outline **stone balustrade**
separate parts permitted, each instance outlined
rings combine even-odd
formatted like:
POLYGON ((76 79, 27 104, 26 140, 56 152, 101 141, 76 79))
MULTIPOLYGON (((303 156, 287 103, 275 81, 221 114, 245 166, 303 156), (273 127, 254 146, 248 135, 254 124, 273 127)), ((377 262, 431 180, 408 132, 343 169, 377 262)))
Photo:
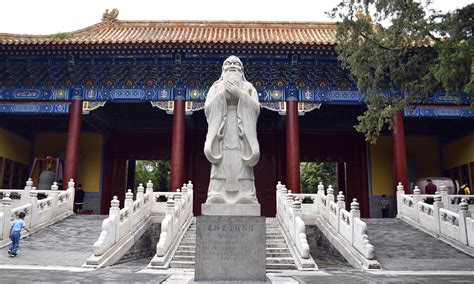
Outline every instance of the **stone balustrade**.
POLYGON ((75 185, 73 180, 69 180, 67 190, 59 190, 56 182, 51 186, 51 190, 45 190, 39 191, 34 187, 31 178, 27 181, 24 189, 1 189, 0 192, 2 195, 0 211, 0 244, 4 245, 10 241, 9 236, 11 221, 17 218, 20 212, 24 212, 26 214, 25 218, 26 226, 33 232, 45 227, 62 219, 74 213, 73 212, 75 185), (47 197, 39 201, 38 197, 39 193, 47 197), (17 199, 11 199, 10 195, 14 195, 17 199))
MULTIPOLYGON (((169 252, 170 248, 177 244, 179 240, 178 235, 183 235, 193 216, 193 186, 190 180, 188 184, 183 184, 183 187, 175 192, 171 192, 164 195, 161 193, 155 193, 155 199, 162 195, 167 197, 165 213, 165 216, 161 224, 161 231, 159 241, 156 248, 156 256, 160 257, 164 256, 169 252)), ((159 213, 158 211, 153 213, 159 213)))
POLYGON ((146 185, 146 191, 142 183, 138 186, 135 200, 133 200, 134 196, 130 189, 127 192, 125 198, 124 207, 120 210, 120 202, 115 195, 111 202, 111 206, 109 210, 109 216, 102 222, 102 230, 97 241, 94 243, 93 248, 94 256, 98 257, 104 254, 113 246, 120 243, 124 238, 134 232, 141 223, 143 221, 150 216, 152 207, 151 203, 154 202, 153 197, 153 185, 150 180, 146 185))
MULTIPOLYGON (((303 231, 299 227, 298 236, 291 232, 295 223, 303 219, 303 214, 316 214, 321 216, 338 235, 346 241, 362 256, 369 261, 375 258, 374 246, 369 243, 367 235, 367 224, 360 219, 360 214, 359 205, 355 198, 351 204, 351 210, 347 212, 346 208, 345 198, 342 192, 335 196, 333 186, 328 186, 326 194, 323 183, 319 183, 317 194, 294 194, 278 181, 277 188, 277 217, 284 228, 290 233, 292 245, 303 248, 302 250, 298 249, 302 257, 307 257, 306 250, 307 241, 303 231), (312 203, 301 206, 302 210, 298 211, 300 200, 312 200, 312 203), (295 221, 298 216, 298 221, 295 221)), ((301 226, 304 227, 304 221, 301 226)))
POLYGON ((438 237, 453 240, 467 246, 474 248, 474 220, 471 214, 473 205, 468 205, 468 200, 474 200, 474 195, 448 195, 446 188, 443 185, 435 195, 421 195, 418 186, 413 190, 413 194, 406 194, 403 187, 400 182, 397 188, 397 198, 398 212, 397 217, 425 230, 438 237), (426 203, 426 199, 433 199, 433 204, 426 203))

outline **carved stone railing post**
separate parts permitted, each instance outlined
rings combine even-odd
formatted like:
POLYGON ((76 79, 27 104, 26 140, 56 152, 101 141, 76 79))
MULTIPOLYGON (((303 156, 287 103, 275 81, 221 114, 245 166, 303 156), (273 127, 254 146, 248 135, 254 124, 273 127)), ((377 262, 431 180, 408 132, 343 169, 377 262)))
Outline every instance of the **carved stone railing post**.
POLYGON ((149 194, 153 193, 153 182, 152 184, 151 180, 149 180, 146 185, 146 193, 151 193, 149 194))
POLYGON ((175 216, 178 220, 178 228, 180 228, 184 221, 183 217, 185 217, 185 215, 183 211, 183 206, 182 201, 183 203, 181 191, 179 188, 174 196, 175 205, 176 209, 175 216))
POLYGON ((57 182, 53 182, 53 183, 51 186, 51 192, 49 196, 47 197, 51 196, 52 198, 52 211, 53 217, 58 215, 58 194, 59 194, 58 189, 59 188, 57 184, 57 182))
POLYGON ((360 208, 356 198, 354 198, 352 203, 351 204, 350 217, 350 221, 352 232, 352 237, 351 244, 354 244, 354 219, 356 218, 360 218, 360 208))
POLYGON ((133 194, 131 190, 132 189, 128 189, 125 195, 125 197, 124 208, 128 211, 128 215, 130 220, 129 222, 129 226, 128 230, 129 232, 132 228, 134 223, 133 216, 133 194))
POLYGON ((451 203, 449 199, 447 187, 443 185, 439 187, 438 192, 439 190, 439 195, 441 195, 441 201, 443 204, 443 208, 445 208, 449 209, 451 203))
POLYGON ((33 186, 33 182, 31 178, 30 177, 26 183, 26 187, 25 185, 23 192, 21 194, 21 203, 22 205, 30 203, 30 192, 33 186))
POLYGON ((146 213, 143 214, 149 215, 151 213, 153 204, 155 202, 153 199, 153 184, 150 179, 148 181, 146 184, 146 199, 147 197, 146 213))
POLYGON ((415 214, 415 218, 416 222, 419 222, 419 213, 418 202, 422 200, 422 199, 420 196, 421 190, 417 187, 419 186, 415 186, 414 190, 413 191, 413 206, 415 214))
POLYGON ((402 200, 403 195, 405 194, 404 189, 404 188, 401 182, 399 182, 397 186, 396 196, 397 198, 397 216, 401 216, 402 200))
POLYGON ((172 196, 169 196, 166 203, 166 215, 170 215, 171 217, 170 227, 171 235, 173 235, 174 228, 173 228, 175 217, 175 204, 174 200, 172 196))
POLYGON ((11 224, 11 210, 11 203, 10 194, 6 192, 2 200, 2 205, 3 221, 1 225, 2 225, 2 234, 1 239, 4 240, 8 239, 11 236, 9 236, 11 224))
POLYGON ((440 225, 441 227, 440 220, 440 208, 443 208, 442 196, 440 195, 436 195, 434 196, 433 211, 433 216, 435 224, 434 228, 437 235, 439 235, 441 231, 440 230, 440 225))
POLYGON ((469 205, 464 197, 459 205, 459 222, 460 238, 460 242, 464 244, 464 245, 468 245, 468 234, 474 234, 474 232, 469 232, 467 229, 467 221, 468 217, 470 219, 471 215, 469 211, 469 205))
POLYGON ((293 213, 294 217, 298 217, 296 216, 302 217, 302 215, 301 204, 302 204, 300 199, 299 198, 295 198, 292 205, 293 213))
MULTIPOLYGON (((339 191, 339 193, 337 197, 336 208, 336 212, 337 220, 341 219, 340 218, 340 211, 341 209, 345 209, 345 196, 344 196, 342 191, 339 191)), ((338 232, 339 232, 339 220, 336 224, 337 228, 334 229, 338 232)))
POLYGON ((119 230, 120 210, 120 202, 117 197, 115 195, 111 201, 111 206, 109 210, 109 216, 114 216, 113 221, 114 219, 114 229, 115 243, 117 243, 118 242, 120 237, 119 234, 119 230))
POLYGON ((327 189, 327 203, 328 205, 330 201, 335 201, 334 189, 333 189, 332 185, 329 185, 327 189))
POLYGON ((324 186, 322 182, 319 182, 318 186, 317 187, 317 194, 315 202, 316 204, 316 213, 322 214, 321 207, 322 206, 321 201, 324 195, 325 195, 324 186))
MULTIPOLYGON (((30 225, 32 227, 36 225, 37 225, 38 206, 38 203, 37 192, 34 190, 29 190, 29 198, 32 206, 31 206, 30 225)), ((30 187, 30 189, 34 188, 32 187, 30 187)), ((31 184, 33 184, 32 181, 31 184)))
POLYGON ((140 201, 139 202, 140 209, 140 213, 139 217, 141 221, 142 220, 144 216, 144 214, 147 214, 147 212, 145 212, 144 203, 144 199, 145 195, 144 190, 145 190, 142 183, 139 183, 139 185, 137 188, 136 200, 140 201))
POLYGON ((75 183, 73 179, 70 179, 68 183, 67 191, 68 191, 70 196, 68 209, 69 211, 73 211, 74 205, 75 187, 75 183))

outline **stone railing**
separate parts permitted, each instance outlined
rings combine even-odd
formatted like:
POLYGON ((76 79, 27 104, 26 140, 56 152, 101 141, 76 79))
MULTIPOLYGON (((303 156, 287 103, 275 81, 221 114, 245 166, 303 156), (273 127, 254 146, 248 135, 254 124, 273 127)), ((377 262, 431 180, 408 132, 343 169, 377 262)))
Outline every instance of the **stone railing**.
POLYGON ((24 189, 0 190, 2 195, 0 211, 0 244, 4 245, 10 241, 9 236, 11 221, 17 218, 20 212, 25 212, 25 217, 26 227, 33 232, 45 227, 66 217, 73 214, 74 196, 75 191, 73 179, 69 181, 67 190, 59 190, 56 182, 51 186, 51 190, 44 190, 40 191, 35 188, 31 179, 29 178, 24 189), (38 198, 39 193, 46 198, 39 200, 38 198), (11 199, 10 195, 14 194, 17 199, 11 199))
POLYGON ((405 194, 403 187, 400 182, 397 188, 397 200, 398 212, 397 217, 406 221, 442 239, 453 240, 469 247, 474 248, 474 220, 471 215, 470 206, 467 202, 469 199, 474 200, 474 195, 448 195, 446 188, 442 186, 434 195, 421 195, 419 187, 415 187, 413 194, 405 194), (428 198, 433 199, 433 204, 429 204, 425 202, 428 198), (456 204, 459 200, 460 204, 456 204))
MULTIPOLYGON (((302 214, 316 214, 321 216, 334 231, 337 234, 350 244, 357 252, 367 260, 371 260, 375 258, 374 247, 368 242, 367 231, 367 224, 360 219, 359 205, 356 198, 352 200, 350 212, 345 209, 346 205, 344 195, 340 191, 337 197, 337 201, 335 201, 334 189, 330 186, 327 189, 327 195, 321 182, 318 186, 318 190, 317 194, 294 194, 279 182, 277 185, 277 216, 285 226, 287 230, 292 228, 287 225, 291 223, 291 219, 297 216, 301 219, 302 214), (303 199, 310 199, 313 203, 300 205, 303 199), (299 210, 300 206, 303 210, 299 210), (297 213, 295 214, 295 208, 297 213), (292 209, 293 213, 290 213, 292 209)), ((296 247, 299 244, 306 244, 306 237, 303 242, 301 237, 292 239, 296 247)))
POLYGON ((161 215, 164 211, 164 216, 161 222, 161 231, 159 240, 156 246, 156 254, 150 262, 149 268, 167 268, 175 251, 192 221, 193 217, 193 185, 190 180, 187 184, 183 184, 183 187, 175 192, 157 192, 153 194, 156 201, 157 201, 162 197, 166 197, 166 202, 156 202, 154 204, 154 213, 161 215))
MULTIPOLYGON (((192 211, 193 203, 193 187, 191 181, 187 185, 185 183, 181 189, 166 195, 167 199, 166 203, 165 216, 162 222, 161 231, 159 241, 157 244, 156 253, 157 256, 164 256, 176 241, 178 233, 184 229, 187 221, 189 222, 193 215, 192 211)), ((163 193, 157 193, 156 197, 158 198, 158 196, 163 193)))
POLYGON ((97 241, 94 243, 93 248, 94 256, 98 257, 104 254, 113 246, 119 243, 128 235, 136 230, 138 225, 146 218, 150 216, 153 193, 153 184, 149 181, 145 190, 142 184, 138 185, 135 201, 133 199, 133 194, 130 189, 126 194, 124 205, 124 208, 120 209, 120 202, 115 195, 111 202, 111 206, 109 210, 109 216, 102 222, 102 230, 97 241))

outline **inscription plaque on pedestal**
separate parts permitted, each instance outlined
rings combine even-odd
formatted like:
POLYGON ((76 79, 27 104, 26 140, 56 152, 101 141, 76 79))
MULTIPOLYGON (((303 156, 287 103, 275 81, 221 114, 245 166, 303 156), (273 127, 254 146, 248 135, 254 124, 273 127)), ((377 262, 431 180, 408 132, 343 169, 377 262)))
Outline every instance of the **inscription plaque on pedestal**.
POLYGON ((198 216, 197 220, 196 243, 195 274, 195 281, 260 281, 264 282, 266 279, 266 229, 264 217, 250 216, 198 216))

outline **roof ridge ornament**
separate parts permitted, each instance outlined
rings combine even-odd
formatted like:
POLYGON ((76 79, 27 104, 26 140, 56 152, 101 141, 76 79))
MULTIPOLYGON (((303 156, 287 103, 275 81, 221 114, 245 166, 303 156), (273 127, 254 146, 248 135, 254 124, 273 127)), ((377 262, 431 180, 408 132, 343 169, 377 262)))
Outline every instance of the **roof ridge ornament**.
POLYGON ((109 9, 106 9, 104 13, 101 21, 107 23, 112 23, 116 21, 117 21, 118 13, 119 15, 119 10, 115 8, 110 12, 109 13, 109 9))

